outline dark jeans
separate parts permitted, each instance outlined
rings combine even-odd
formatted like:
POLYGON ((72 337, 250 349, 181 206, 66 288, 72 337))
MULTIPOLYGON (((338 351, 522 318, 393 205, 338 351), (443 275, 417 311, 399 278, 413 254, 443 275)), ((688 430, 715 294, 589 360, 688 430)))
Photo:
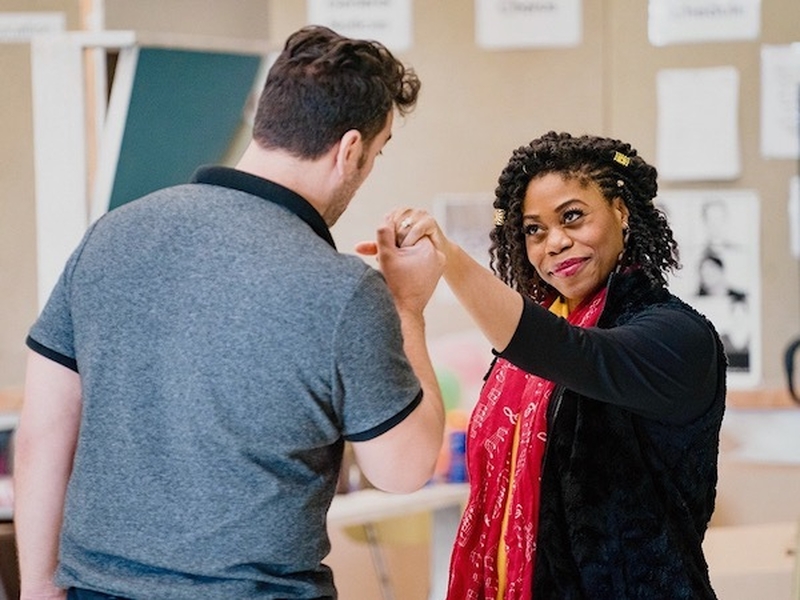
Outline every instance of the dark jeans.
POLYGON ((67 596, 67 600, 131 600, 126 598, 94 591, 76 588, 69 588, 67 596))

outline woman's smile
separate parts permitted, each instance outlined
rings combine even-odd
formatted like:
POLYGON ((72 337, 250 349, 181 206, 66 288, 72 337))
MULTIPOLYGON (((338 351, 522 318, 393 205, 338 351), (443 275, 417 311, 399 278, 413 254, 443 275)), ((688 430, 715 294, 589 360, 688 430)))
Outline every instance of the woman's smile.
POLYGON ((586 258, 573 258, 559 261, 552 270, 551 272, 554 277, 571 277, 577 274, 581 269, 581 267, 589 260, 586 258))

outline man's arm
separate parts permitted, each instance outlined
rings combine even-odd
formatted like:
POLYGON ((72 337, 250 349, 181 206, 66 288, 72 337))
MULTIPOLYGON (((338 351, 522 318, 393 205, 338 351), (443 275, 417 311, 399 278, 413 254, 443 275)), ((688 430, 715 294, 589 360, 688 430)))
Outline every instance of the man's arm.
POLYGON ((14 475, 14 519, 19 561, 22 599, 32 600, 37 599, 64 598, 66 593, 56 587, 53 580, 56 567, 66 488, 71 471, 79 427, 82 403, 80 379, 78 373, 29 350, 23 405, 19 425, 15 434, 14 475))
POLYGON ((410 248, 397 248, 393 221, 388 220, 378 231, 376 249, 380 266, 394 299, 400 317, 405 353, 422 387, 423 399, 408 417, 383 434, 369 441, 352 443, 356 459, 363 474, 378 488, 394 492, 409 492, 420 488, 432 477, 442 444, 445 417, 441 394, 426 343, 424 310, 442 273, 443 259, 430 242, 421 242, 410 248))

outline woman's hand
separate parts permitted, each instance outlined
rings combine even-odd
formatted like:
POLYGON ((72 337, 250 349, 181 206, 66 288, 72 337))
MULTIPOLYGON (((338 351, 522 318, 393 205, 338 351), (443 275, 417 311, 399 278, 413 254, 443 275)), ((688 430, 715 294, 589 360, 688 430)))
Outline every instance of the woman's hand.
MULTIPOLYGON (((393 211, 386 216, 386 223, 392 223, 394 227, 396 244, 399 248, 412 246, 424 237, 428 237, 437 250, 446 254, 449 249, 450 242, 441 229, 434 217, 424 210, 408 208, 401 208, 393 211)), ((356 250, 359 254, 368 255, 377 255, 377 246, 375 242, 366 241, 356 245, 356 250)))
POLYGON ((432 215, 422 209, 402 208, 391 213, 390 217, 395 224, 396 234, 398 246, 403 247, 412 246, 424 237, 428 237, 436 249, 447 256, 449 241, 432 215))

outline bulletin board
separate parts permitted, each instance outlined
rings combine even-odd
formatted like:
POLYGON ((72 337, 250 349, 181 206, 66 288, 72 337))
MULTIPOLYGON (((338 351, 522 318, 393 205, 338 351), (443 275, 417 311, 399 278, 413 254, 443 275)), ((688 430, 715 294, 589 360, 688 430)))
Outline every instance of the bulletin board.
POLYGON ((220 162, 239 127, 247 98, 253 87, 261 62, 261 56, 162 48, 140 48, 116 164, 102 166, 113 171, 113 179, 107 204, 109 210, 157 189, 188 181, 197 165, 220 162))

